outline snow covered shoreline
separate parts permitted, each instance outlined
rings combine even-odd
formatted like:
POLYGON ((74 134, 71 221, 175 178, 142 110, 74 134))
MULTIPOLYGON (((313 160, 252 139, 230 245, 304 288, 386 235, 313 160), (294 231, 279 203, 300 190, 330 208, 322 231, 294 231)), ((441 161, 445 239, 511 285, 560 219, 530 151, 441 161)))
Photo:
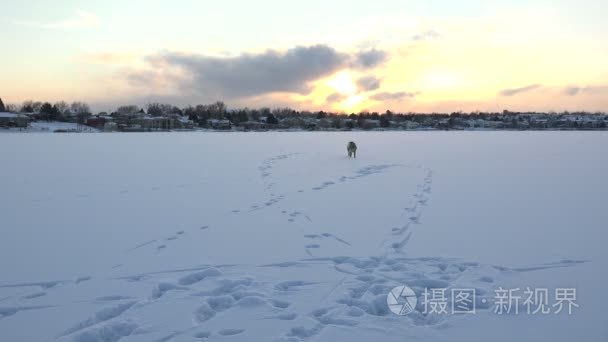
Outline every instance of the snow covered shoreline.
POLYGON ((106 130, 85 125, 70 122, 48 121, 34 121, 27 127, 0 127, 0 133, 98 133, 102 132, 109 133, 165 133, 188 132, 214 132, 221 133, 254 132, 431 132, 454 131, 466 131, 470 132, 481 131, 515 132, 522 131, 536 132, 585 131, 607 131, 606 127, 588 126, 590 127, 581 126, 576 128, 572 127, 528 127, 522 128, 503 127, 467 126, 447 128, 447 126, 427 127, 403 127, 381 128, 377 127, 368 129, 356 128, 349 129, 343 128, 339 129, 326 127, 310 129, 300 128, 280 128, 248 129, 236 126, 229 129, 197 128, 147 129, 137 128, 121 131, 114 127, 110 130, 106 130))
POLYGON ((328 132, 306 133, 252 132, 225 134, 152 133, 135 137, 131 134, 0 135, 0 143, 17 149, 4 157, 0 195, 3 238, 0 242, 0 339, 26 341, 159 341, 242 340, 387 341, 420 340, 566 341, 583 336, 586 341, 603 341, 608 335, 603 310, 608 255, 604 249, 608 162, 604 157, 608 134, 599 132, 328 132), (474 287, 481 298, 492 301, 495 288, 577 288, 579 308, 571 315, 495 315, 489 305, 473 315, 393 315, 385 305, 389 289, 405 283, 419 292, 428 287, 474 287), (357 141, 358 159, 346 158, 346 141, 357 141))

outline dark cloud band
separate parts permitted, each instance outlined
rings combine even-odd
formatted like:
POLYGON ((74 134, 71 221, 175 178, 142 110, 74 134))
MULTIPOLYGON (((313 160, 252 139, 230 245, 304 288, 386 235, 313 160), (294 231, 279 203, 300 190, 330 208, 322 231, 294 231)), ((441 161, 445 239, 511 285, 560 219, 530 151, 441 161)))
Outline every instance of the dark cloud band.
MULTIPOLYGON (((235 57, 216 57, 194 54, 167 52, 149 56, 146 60, 152 68, 146 71, 131 72, 126 76, 132 84, 142 85, 152 80, 161 79, 175 84, 186 93, 225 99, 242 98, 280 92, 310 94, 312 82, 328 76, 346 67, 368 69, 376 67, 385 61, 388 55, 384 52, 374 49, 351 55, 339 52, 327 45, 315 45, 308 47, 296 47, 283 52, 271 50, 258 54, 245 54, 235 57)), ((370 90, 379 88, 379 83, 370 79, 363 85, 370 90)))
POLYGON ((528 92, 536 89, 540 87, 542 85, 538 84, 533 84, 523 87, 510 89, 506 89, 502 90, 499 94, 502 96, 507 96, 507 97, 516 95, 522 93, 528 92))
POLYGON ((362 77, 357 80, 357 86, 363 91, 371 91, 379 89, 380 87, 381 80, 378 78, 374 76, 364 76, 366 77, 362 77))
POLYGON ((378 101, 398 101, 407 98, 415 97, 418 93, 407 92, 401 91, 403 92, 384 92, 378 93, 370 97, 370 99, 378 101))

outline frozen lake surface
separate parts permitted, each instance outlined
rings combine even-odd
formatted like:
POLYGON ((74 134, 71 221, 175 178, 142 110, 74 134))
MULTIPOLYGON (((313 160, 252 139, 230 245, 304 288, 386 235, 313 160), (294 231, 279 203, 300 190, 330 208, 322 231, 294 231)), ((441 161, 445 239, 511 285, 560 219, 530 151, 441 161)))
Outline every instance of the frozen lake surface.
POLYGON ((0 340, 5 341, 383 341, 608 341, 607 247, 608 135, 604 132, 455 132, 193 133, 99 134, 1 134, 0 203, 0 340), (425 288, 447 289, 447 297, 455 289, 475 289, 477 306, 475 314, 424 314, 421 296, 425 288), (576 289, 576 305, 571 313, 527 314, 524 289, 548 289, 550 307, 557 288, 576 289), (387 296, 392 288, 406 284, 419 295, 416 311, 402 317, 388 309, 387 296), (496 314, 496 289, 520 289, 519 313, 496 314), (359 147, 356 160, 346 158, 346 143, 352 139, 359 147))

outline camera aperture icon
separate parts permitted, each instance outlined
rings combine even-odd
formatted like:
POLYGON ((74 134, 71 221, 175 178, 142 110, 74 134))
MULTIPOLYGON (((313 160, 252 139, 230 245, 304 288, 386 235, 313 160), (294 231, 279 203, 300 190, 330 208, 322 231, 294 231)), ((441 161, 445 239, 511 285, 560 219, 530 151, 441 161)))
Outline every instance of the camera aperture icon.
POLYGON ((387 304, 390 310, 394 313, 398 315, 406 315, 410 313, 415 310, 417 302, 417 297, 413 290, 406 285, 393 288, 387 295, 387 304))

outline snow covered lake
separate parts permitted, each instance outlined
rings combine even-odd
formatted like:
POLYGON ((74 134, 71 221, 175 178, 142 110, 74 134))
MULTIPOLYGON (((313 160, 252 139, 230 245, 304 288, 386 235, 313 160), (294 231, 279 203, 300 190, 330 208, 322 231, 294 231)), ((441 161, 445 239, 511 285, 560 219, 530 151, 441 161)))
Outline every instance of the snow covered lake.
POLYGON ((102 134, 0 134, 0 341, 371 341, 608 341, 608 271, 607 224, 608 168, 606 132, 452 132, 194 133, 102 134), (422 294, 426 288, 445 289, 448 300, 453 289, 475 289, 476 313, 454 314, 423 313, 422 294), (401 317, 388 309, 387 294, 397 286, 408 285, 419 296, 417 310, 401 317), (525 289, 548 289, 548 313, 526 313, 525 289), (496 289, 519 289, 518 312, 496 313, 496 289), (555 289, 576 289, 576 307, 556 314, 555 289), (352 139, 359 147, 356 160, 347 158, 346 143, 352 139))

